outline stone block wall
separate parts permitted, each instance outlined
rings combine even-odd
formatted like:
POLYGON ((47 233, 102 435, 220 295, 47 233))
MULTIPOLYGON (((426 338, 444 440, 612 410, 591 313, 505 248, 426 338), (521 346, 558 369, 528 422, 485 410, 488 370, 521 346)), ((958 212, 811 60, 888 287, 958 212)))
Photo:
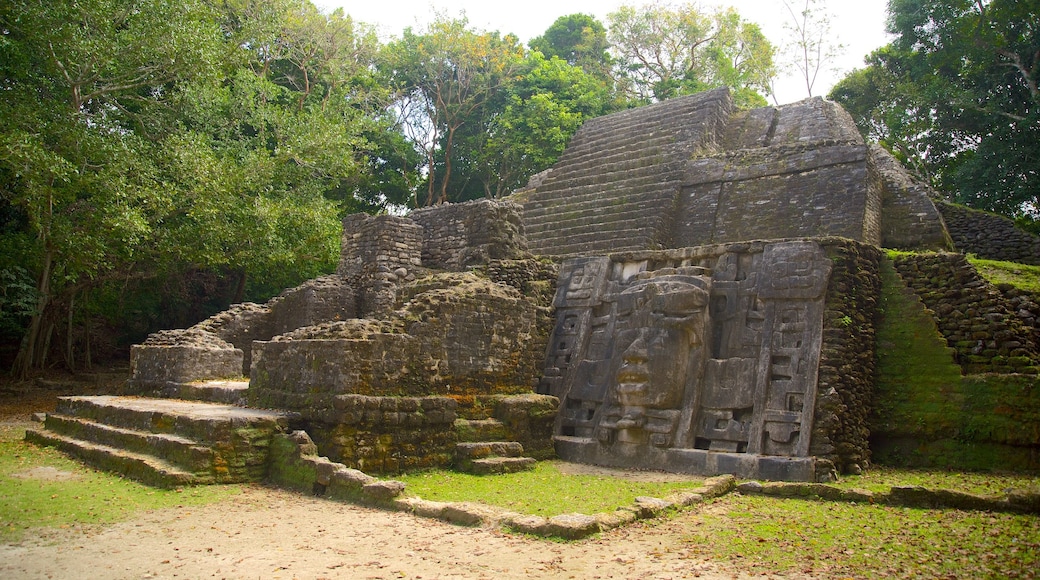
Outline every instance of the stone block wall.
POLYGON ((947 233, 943 219, 932 200, 937 196, 927 185, 913 178, 905 168, 886 150, 878 145, 874 144, 869 146, 869 159, 873 173, 880 189, 884 220, 881 231, 881 246, 888 248, 907 250, 951 250, 954 246, 947 233))
POLYGON ((1007 261, 1040 266, 1040 238, 1015 226, 1014 222, 1006 217, 953 204, 942 202, 937 205, 945 221, 954 245, 959 252, 976 254, 979 258, 1007 261))
POLYGON ((546 344, 545 330, 548 307, 539 307, 511 287, 497 284, 475 273, 447 273, 421 279, 401 289, 401 305, 385 320, 357 319, 308 327, 254 345, 254 362, 249 393, 253 403, 311 414, 330 407, 334 396, 345 394, 416 396, 431 395, 465 396, 530 392, 537 380, 546 344))
POLYGON ((882 252, 875 247, 844 240, 831 240, 826 245, 828 255, 834 264, 827 292, 823 342, 819 366, 818 391, 810 454, 831 461, 841 473, 856 473, 868 464, 870 457, 868 436, 870 431, 869 421, 874 393, 876 356, 876 330, 881 282, 879 268, 882 252))
POLYGON ((449 467, 453 461, 456 438, 454 428, 457 402, 449 397, 399 397, 369 396, 348 394, 336 396, 329 412, 329 422, 323 424, 313 423, 307 430, 314 438, 320 452, 332 460, 367 473, 390 474, 417 470, 449 467))
POLYGON ((687 166, 681 195, 674 213, 674 236, 669 248, 756 239, 841 236, 876 244, 880 241, 880 192, 870 181, 865 147, 849 115, 837 105, 820 99, 811 99, 783 107, 759 109, 735 113, 726 126, 719 150, 700 149, 687 166))
POLYGON ((886 262, 883 300, 885 311, 879 330, 879 373, 874 413, 871 423, 871 449, 874 462, 890 466, 925 468, 1040 472, 1040 376, 1026 374, 987 374, 962 375, 963 369, 953 361, 957 355, 940 333, 934 312, 925 306, 918 294, 899 277, 890 262, 886 262))
POLYGON ((367 277, 377 272, 386 274, 395 272, 402 268, 406 270, 421 266, 421 258, 423 234, 421 226, 404 217, 385 215, 352 214, 345 217, 343 221, 343 234, 341 242, 341 256, 337 273, 352 280, 367 277))
POLYGON ((408 217, 422 228, 422 264, 429 268, 452 271, 459 271, 471 266, 485 264, 492 260, 515 259, 527 254, 527 245, 521 213, 521 206, 514 203, 483 199, 464 203, 444 205, 414 210, 408 217))
POLYGON ((356 301, 353 288, 341 276, 327 276, 308 281, 298 287, 287 290, 263 305, 252 303, 238 304, 185 330, 168 330, 153 334, 142 344, 131 348, 132 373, 131 386, 152 387, 171 382, 183 383, 211 379, 249 376, 252 360, 252 345, 254 341, 266 341, 276 335, 329 320, 341 320, 354 318, 356 301))
POLYGON ((1040 350, 1036 341, 1035 316, 1031 308, 1021 308, 1023 300, 1016 304, 1008 301, 1000 291, 981 277, 962 254, 923 254, 900 256, 895 259, 895 266, 900 275, 935 315, 940 331, 956 352, 956 359, 965 374, 993 373, 1023 373, 1036 374, 1040 368, 1040 350))

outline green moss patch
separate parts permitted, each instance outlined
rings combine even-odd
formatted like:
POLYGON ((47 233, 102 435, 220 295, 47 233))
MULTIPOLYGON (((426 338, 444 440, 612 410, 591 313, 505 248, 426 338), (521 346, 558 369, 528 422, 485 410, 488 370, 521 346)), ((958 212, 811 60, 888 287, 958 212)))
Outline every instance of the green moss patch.
POLYGON ((984 278, 994 285, 1001 284, 1009 284, 1021 290, 1037 293, 1040 293, 1040 266, 1027 265, 1010 262, 980 259, 969 256, 968 260, 984 278))

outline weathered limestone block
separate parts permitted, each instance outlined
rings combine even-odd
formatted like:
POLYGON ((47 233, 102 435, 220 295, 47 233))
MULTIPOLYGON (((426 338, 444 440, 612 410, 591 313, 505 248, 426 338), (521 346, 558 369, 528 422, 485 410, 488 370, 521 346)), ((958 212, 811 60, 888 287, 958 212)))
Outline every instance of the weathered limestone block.
POLYGON ((408 217, 422 227, 423 235, 422 261, 426 267, 457 272, 473 265, 485 264, 492 260, 510 260, 523 257, 527 252, 527 245, 521 213, 521 206, 511 202, 483 199, 457 204, 448 204, 415 210, 408 217))
POLYGON ((727 90, 719 89, 589 120, 574 136, 569 147, 550 172, 537 178, 512 198, 524 204, 524 223, 531 250, 539 255, 586 256, 762 239, 840 236, 875 245, 936 249, 948 244, 943 221, 928 198, 928 189, 915 182, 883 151, 868 149, 850 116, 839 105, 817 98, 777 107, 735 112, 727 90))
POLYGON ((241 376, 243 365, 243 352, 212 334, 200 331, 182 330, 178 331, 165 331, 151 335, 144 344, 131 346, 131 382, 140 387, 164 386, 168 382, 184 383, 188 382, 241 376))

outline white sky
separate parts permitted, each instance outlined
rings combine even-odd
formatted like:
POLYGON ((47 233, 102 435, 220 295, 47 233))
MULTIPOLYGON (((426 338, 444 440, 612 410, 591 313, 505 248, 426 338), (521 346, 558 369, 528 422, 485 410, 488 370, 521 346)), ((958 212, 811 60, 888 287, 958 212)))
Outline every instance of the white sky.
MULTIPOLYGON (((558 17, 576 13, 591 14, 606 25, 606 15, 624 4, 639 6, 645 4, 642 0, 390 0, 313 0, 325 12, 341 7, 356 20, 377 26, 383 38, 397 37, 405 27, 423 28, 438 11, 455 18, 464 12, 473 28, 515 34, 526 44, 531 38, 541 35, 558 17)), ((846 46, 844 54, 831 65, 838 72, 822 71, 813 90, 814 95, 826 95, 835 82, 853 69, 862 67, 864 57, 877 48, 890 42, 884 31, 887 0, 824 0, 823 4, 831 16, 831 31, 836 41, 846 46)), ((782 25, 791 18, 781 0, 702 0, 700 6, 732 6, 747 20, 758 23, 771 43, 778 46, 786 40, 788 34, 782 25)), ((778 79, 776 90, 781 104, 799 100, 807 96, 804 80, 796 70, 785 78, 778 79)), ((800 0, 791 0, 791 4, 798 4, 800 0)), ((673 5, 685 2, 674 0, 673 5)))

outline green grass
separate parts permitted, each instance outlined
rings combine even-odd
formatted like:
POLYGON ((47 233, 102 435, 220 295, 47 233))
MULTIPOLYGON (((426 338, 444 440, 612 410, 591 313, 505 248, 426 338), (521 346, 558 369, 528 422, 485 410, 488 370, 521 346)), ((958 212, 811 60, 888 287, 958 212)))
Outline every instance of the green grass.
POLYGON ((544 461, 538 463, 534 471, 492 476, 481 476, 445 471, 430 471, 396 477, 407 484, 407 492, 427 500, 450 502, 470 501, 497 506, 516 512, 547 517, 574 512, 589 514, 614 511, 618 507, 630 506, 637 496, 665 497, 676 491, 699 487, 700 481, 668 482, 640 482, 600 475, 570 475, 561 473, 556 462, 544 461))
POLYGON ((78 525, 94 525, 126 520, 143 511, 163 508, 197 506, 221 500, 240 492, 241 486, 204 486, 174 490, 160 490, 89 468, 53 449, 36 447, 21 440, 25 428, 0 425, 0 541, 9 542, 17 541, 33 530, 41 528, 66 528, 78 525), (49 468, 72 475, 68 479, 56 480, 16 476, 37 468, 49 468))
POLYGON ((971 473, 937 470, 898 469, 875 465, 861 476, 845 476, 836 485, 844 489, 864 489, 876 492, 886 491, 895 486, 920 486, 930 489, 945 489, 987 496, 992 495, 1003 495, 1008 489, 1025 490, 1040 490, 1040 477, 1020 474, 971 473))
POLYGON ((980 259, 969 256, 969 262, 974 265, 980 274, 992 284, 1007 283, 1019 289, 1032 292, 1040 293, 1040 266, 1026 265, 1010 262, 980 259))
POLYGON ((731 494, 715 501, 709 508, 692 513, 686 549, 693 555, 730 563, 751 574, 761 573, 776 574, 804 573, 833 578, 1006 578, 1036 577, 1040 569, 1040 517, 947 510, 925 510, 872 505, 835 503, 731 494))

